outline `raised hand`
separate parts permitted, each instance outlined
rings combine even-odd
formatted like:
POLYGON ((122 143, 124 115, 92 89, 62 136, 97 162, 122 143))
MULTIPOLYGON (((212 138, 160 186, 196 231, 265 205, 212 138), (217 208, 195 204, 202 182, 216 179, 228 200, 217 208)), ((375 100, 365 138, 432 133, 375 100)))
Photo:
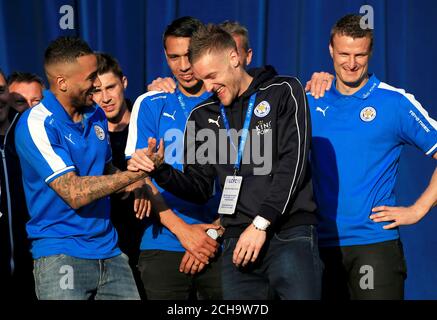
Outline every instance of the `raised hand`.
POLYGON ((164 78, 158 77, 158 78, 152 81, 152 83, 147 86, 147 90, 150 91, 162 91, 166 93, 174 93, 176 88, 176 84, 174 80, 172 78, 168 77, 164 78))

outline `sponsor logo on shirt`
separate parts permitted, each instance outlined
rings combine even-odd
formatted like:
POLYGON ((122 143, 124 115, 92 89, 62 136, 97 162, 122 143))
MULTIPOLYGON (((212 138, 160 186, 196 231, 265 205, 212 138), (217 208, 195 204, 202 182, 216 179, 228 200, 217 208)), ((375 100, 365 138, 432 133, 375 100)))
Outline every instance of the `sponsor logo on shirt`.
POLYGON ((173 119, 175 122, 175 116, 176 110, 172 113, 174 114, 170 114, 166 112, 163 113, 163 116, 173 119))
POLYGON ((258 121, 256 128, 257 135, 263 135, 269 133, 272 129, 271 121, 265 122, 262 120, 258 121))
POLYGON ((64 135, 65 139, 72 143, 74 145, 75 144, 73 140, 72 139, 72 135, 70 132, 68 136, 64 135))
POLYGON ((266 101, 262 101, 256 106, 254 110, 254 114, 258 117, 262 118, 268 115, 271 109, 270 104, 266 101))
POLYGON ((416 114, 411 110, 410 109, 409 113, 419 124, 428 134, 430 131, 430 130, 416 114))
POLYGON ((219 121, 220 117, 220 116, 218 116, 217 120, 216 120, 210 118, 208 119, 208 123, 212 123, 216 124, 219 129, 220 127, 219 121))
POLYGON ((326 116, 326 112, 329 107, 330 106, 326 106, 325 109, 323 109, 320 107, 316 107, 316 113, 317 111, 322 113, 324 117, 326 116))

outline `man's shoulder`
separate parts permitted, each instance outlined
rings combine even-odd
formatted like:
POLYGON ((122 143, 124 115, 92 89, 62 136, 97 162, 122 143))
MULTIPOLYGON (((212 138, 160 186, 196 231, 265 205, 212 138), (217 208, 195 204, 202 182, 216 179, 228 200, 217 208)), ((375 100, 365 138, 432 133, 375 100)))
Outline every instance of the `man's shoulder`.
POLYGON ((200 115, 204 113, 216 112, 218 110, 220 103, 218 99, 214 96, 210 96, 209 98, 196 105, 192 110, 190 114, 190 118, 194 117, 200 114, 200 115))
POLYGON ((401 100, 405 99, 411 102, 411 100, 415 100, 414 96, 411 94, 407 93, 405 89, 395 87, 384 82, 380 82, 378 85, 377 90, 378 88, 377 93, 380 94, 376 97, 380 97, 380 95, 383 95, 384 99, 390 99, 401 100))
POLYGON ((173 98, 173 94, 160 91, 149 91, 139 96, 136 100, 133 106, 132 111, 133 113, 137 113, 144 116, 149 117, 153 114, 157 115, 160 114, 167 104, 174 102, 176 98, 173 98))
POLYGON ((134 106, 138 103, 149 103, 154 104, 167 100, 170 94, 171 95, 172 94, 161 91, 148 91, 148 92, 141 94, 136 100, 134 104, 134 106))
POLYGON ((302 85, 299 79, 296 77, 284 75, 278 75, 264 82, 259 88, 259 90, 265 90, 269 89, 274 90, 291 90, 293 91, 302 90, 302 85))
POLYGON ((28 127, 38 124, 44 124, 45 121, 52 116, 52 112, 48 110, 44 104, 43 103, 39 103, 39 104, 33 107, 28 109, 22 113, 19 117, 17 125, 17 127, 24 127, 22 126, 28 127))

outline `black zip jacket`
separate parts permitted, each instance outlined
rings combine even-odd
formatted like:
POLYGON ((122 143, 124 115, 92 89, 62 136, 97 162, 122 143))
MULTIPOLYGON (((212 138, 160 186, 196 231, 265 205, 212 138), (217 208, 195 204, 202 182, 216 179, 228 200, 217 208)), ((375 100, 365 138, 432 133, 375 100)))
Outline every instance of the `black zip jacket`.
MULTIPOLYGON (((0 292, 5 293, 9 284, 23 297, 33 297, 33 262, 30 251, 30 242, 27 237, 26 228, 26 224, 29 218, 25 198, 22 181, 20 162, 15 149, 15 128, 20 115, 10 108, 9 112, 9 116, 11 124, 6 133, 4 138, 3 143, 0 147, 0 152, 2 156, 0 168, 1 184, 0 210, 2 214, 0 218, 0 281, 3 285, 0 292)), ((11 290, 7 294, 14 294, 11 290)))
MULTIPOLYGON (((237 237, 252 221, 255 216, 259 215, 269 220, 273 225, 272 229, 276 231, 298 225, 318 223, 315 215, 316 207, 313 197, 312 183, 308 157, 311 139, 311 129, 310 116, 305 93, 299 81, 291 77, 278 76, 271 66, 251 71, 253 79, 248 89, 225 108, 230 127, 239 132, 243 127, 250 97, 253 93, 257 93, 254 110, 249 127, 250 131, 245 150, 245 156, 238 175, 244 176, 235 215, 222 215, 222 223, 226 230, 225 237, 237 237), (272 155, 264 159, 264 164, 259 164, 260 159, 250 156, 252 148, 272 155), (254 174, 254 169, 259 169, 263 167, 268 168, 261 173, 254 174)), ((233 175, 235 156, 231 157, 229 139, 219 139, 219 135, 226 136, 225 126, 220 111, 220 103, 215 95, 191 111, 185 132, 184 150, 185 154, 184 174, 163 163, 152 175, 158 184, 165 189, 186 200, 198 203, 206 202, 213 192, 214 178, 217 177, 222 188, 227 176, 233 175), (193 133, 205 128, 213 130, 215 134, 215 154, 205 150, 202 141, 193 142, 193 133), (228 153, 225 158, 222 151, 227 148, 228 153), (222 145, 224 140, 228 145, 222 145)))

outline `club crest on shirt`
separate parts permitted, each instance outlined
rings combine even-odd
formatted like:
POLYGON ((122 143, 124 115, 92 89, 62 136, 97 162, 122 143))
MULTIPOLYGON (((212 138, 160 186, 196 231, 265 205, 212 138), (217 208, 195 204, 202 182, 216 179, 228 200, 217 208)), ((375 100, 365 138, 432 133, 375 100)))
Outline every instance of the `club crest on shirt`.
POLYGON ((364 108, 363 108, 360 113, 360 117, 362 121, 368 122, 373 121, 376 117, 376 111, 374 107, 369 106, 364 108))
POLYGON ((262 101, 256 106, 254 110, 254 114, 258 117, 262 118, 268 115, 271 109, 270 104, 266 101, 262 101))
POLYGON ((95 125, 94 128, 96 135, 99 140, 104 140, 105 138, 105 133, 103 129, 101 127, 97 125, 95 125))
POLYGON ((257 122, 256 129, 257 135, 263 135, 269 133, 272 129, 271 121, 265 122, 262 120, 261 120, 257 122))

